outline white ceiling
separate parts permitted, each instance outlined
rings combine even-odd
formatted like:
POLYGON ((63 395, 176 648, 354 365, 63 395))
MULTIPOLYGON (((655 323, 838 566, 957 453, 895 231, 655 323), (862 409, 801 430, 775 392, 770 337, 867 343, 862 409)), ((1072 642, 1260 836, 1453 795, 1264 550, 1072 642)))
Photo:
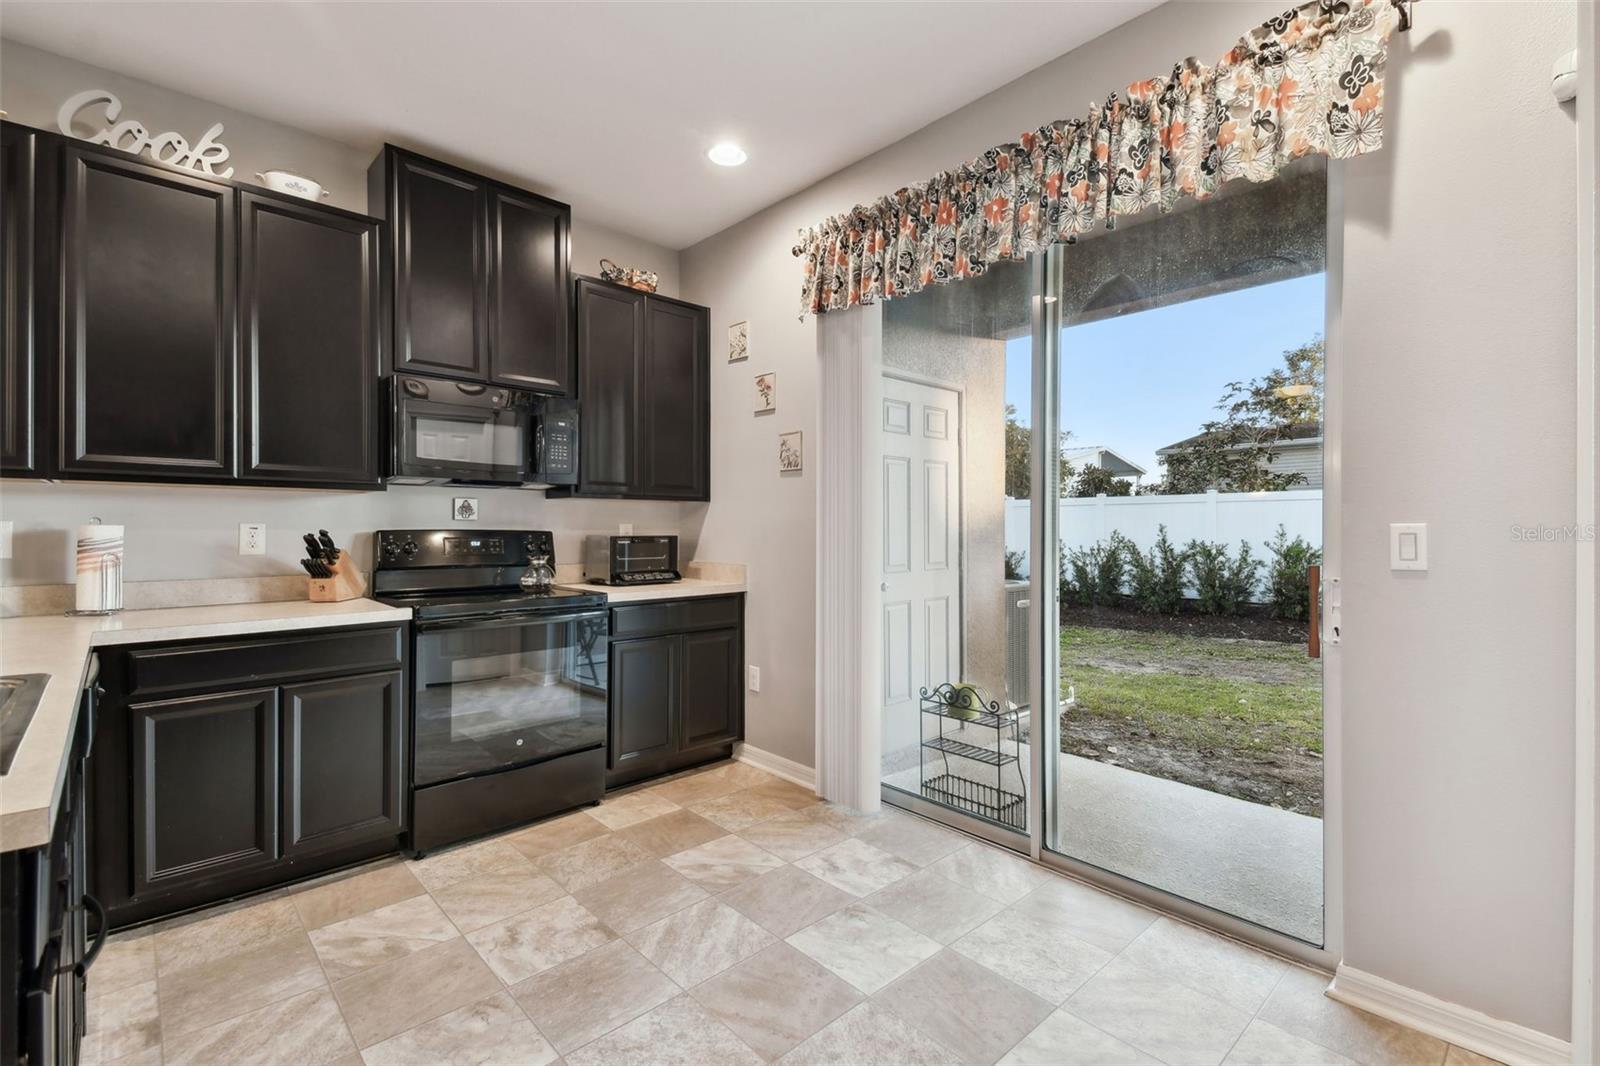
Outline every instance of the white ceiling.
POLYGON ((850 164, 1156 5, 1160 0, 1080 0, 1070 3, 990 2, 940 3, 294 3, 32 2, 5 0, 0 31, 15 40, 366 149, 391 140, 448 154, 510 175, 573 204, 574 212, 672 248, 685 247, 850 164), (731 170, 710 164, 704 151, 723 138, 735 140, 749 152, 749 163, 731 170))

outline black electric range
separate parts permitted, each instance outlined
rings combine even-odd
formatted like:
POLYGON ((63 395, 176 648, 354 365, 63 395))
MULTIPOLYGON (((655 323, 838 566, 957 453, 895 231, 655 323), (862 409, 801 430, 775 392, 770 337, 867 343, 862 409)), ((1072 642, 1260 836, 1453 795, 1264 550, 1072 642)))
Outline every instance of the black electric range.
POLYGON ((386 530, 375 534, 373 599, 412 610, 412 851, 421 854, 454 842, 519 825, 562 810, 598 801, 603 793, 607 732, 605 654, 609 619, 604 595, 559 589, 529 590, 521 584, 532 557, 545 556, 554 571, 553 539, 548 531, 386 530))

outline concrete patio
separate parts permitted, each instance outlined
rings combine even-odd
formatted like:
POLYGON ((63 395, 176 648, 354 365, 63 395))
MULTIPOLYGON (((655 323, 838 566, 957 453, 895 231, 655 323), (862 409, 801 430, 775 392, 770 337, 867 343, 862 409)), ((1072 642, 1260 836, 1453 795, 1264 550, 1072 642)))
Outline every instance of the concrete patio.
MULTIPOLYGON (((1323 941, 1323 845, 1321 820, 1075 756, 1061 754, 1058 807, 1059 845, 1053 850, 1316 945, 1323 941)), ((919 769, 916 765, 884 775, 886 785, 918 795, 919 769)), ((951 758, 950 770, 980 781, 994 782, 994 769, 951 758)), ((1007 788, 1016 789, 1015 767, 1007 768, 1007 788)), ((1028 758, 1027 744, 1022 744, 1021 759, 1028 758)))

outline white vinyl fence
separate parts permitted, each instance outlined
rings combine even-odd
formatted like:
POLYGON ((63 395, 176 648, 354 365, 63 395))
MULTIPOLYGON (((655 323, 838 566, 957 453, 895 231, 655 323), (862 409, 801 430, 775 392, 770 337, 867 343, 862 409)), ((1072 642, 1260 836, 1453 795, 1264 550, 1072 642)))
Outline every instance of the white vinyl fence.
MULTIPOLYGON (((1249 542, 1257 558, 1269 556, 1263 544, 1272 540, 1281 524, 1291 540, 1298 535, 1316 548, 1322 545, 1322 491, 1318 489, 1297 489, 1273 492, 1237 493, 1208 492, 1199 494, 1077 498, 1060 499, 1059 531, 1064 553, 1107 541, 1114 530, 1131 539, 1141 551, 1147 551, 1157 538, 1159 527, 1164 524, 1171 543, 1180 548, 1191 540, 1222 542, 1235 551, 1241 538, 1249 542)), ((1022 574, 1029 574, 1030 500, 1006 500, 1005 539, 1007 549, 1023 554, 1022 574)))

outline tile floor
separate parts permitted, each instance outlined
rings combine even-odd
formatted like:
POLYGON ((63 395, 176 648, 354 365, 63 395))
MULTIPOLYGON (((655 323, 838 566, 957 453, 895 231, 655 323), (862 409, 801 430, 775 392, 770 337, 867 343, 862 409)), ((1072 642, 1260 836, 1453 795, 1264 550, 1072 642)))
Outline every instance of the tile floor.
POLYGON ((112 938, 91 974, 86 1063, 478 1064, 959 1063, 1392 1063, 1471 1066, 1489 1061, 1326 999, 1326 978, 1134 905, 902 812, 862 817, 744 764, 727 763, 611 798, 603 805, 411 862, 397 861, 112 938))

